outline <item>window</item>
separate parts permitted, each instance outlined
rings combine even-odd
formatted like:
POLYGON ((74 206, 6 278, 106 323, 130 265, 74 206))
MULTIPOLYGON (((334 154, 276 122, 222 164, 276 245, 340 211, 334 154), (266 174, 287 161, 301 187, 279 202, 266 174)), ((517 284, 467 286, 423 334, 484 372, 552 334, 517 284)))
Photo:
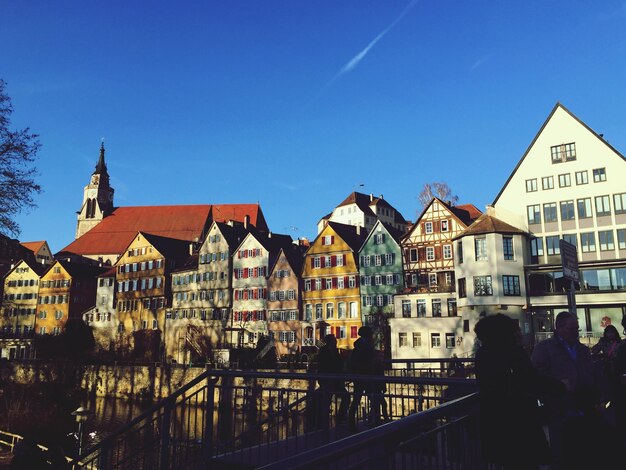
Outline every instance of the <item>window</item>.
POLYGON ((431 348, 439 348, 441 347, 440 334, 438 333, 431 333, 431 348))
POLYGON ((333 303, 327 303, 326 306, 326 319, 332 319, 334 314, 334 307, 333 303))
POLYGON ((618 247, 621 251, 622 250, 626 249, 626 229, 618 229, 617 232, 618 247))
POLYGON ((584 198, 582 199, 578 199, 577 201, 578 219, 588 218, 592 217, 591 198, 584 198))
POLYGON ((327 289, 328 290, 333 288, 332 283, 332 278, 326 278, 325 281, 325 289, 327 289))
POLYGON ((343 319, 346 318, 346 303, 344 302, 339 302, 338 305, 338 317, 339 319, 343 319))
POLYGON ((307 321, 312 321, 312 305, 310 304, 306 304, 305 307, 305 316, 304 320, 307 321))
POLYGON ((458 286, 458 294, 460 298, 464 298, 467 296, 466 291, 466 280, 465 278, 461 278, 457 280, 458 286))
POLYGON ((503 236, 503 249, 504 259, 507 260, 514 260, 513 238, 509 236, 503 236))
POLYGON ((474 296, 489 296, 493 295, 492 286, 492 280, 490 275, 486 276, 474 276, 474 296))
POLYGON ((538 205, 533 205, 527 206, 528 225, 529 224, 540 224, 541 222, 541 218, 540 205, 536 204, 538 205))
POLYGON ((425 233, 428 234, 429 234, 433 233, 433 223, 431 222, 426 222, 425 225, 425 233))
POLYGON ((462 264, 463 262, 463 248, 462 241, 459 241, 457 244, 457 248, 458 260, 459 264, 462 264))
POLYGON ((582 252, 596 252, 595 239, 595 232, 589 232, 580 234, 581 247, 582 252))
POLYGON ((486 239, 487 238, 481 237, 476 237, 475 240, 475 258, 477 261, 480 260, 487 260, 486 239))
POLYGON ((568 201, 564 201, 560 202, 560 206, 561 220, 563 221, 570 220, 574 220, 575 216, 574 207, 574 203, 573 199, 568 201))
POLYGON ((607 231, 599 231, 598 236, 599 246, 601 251, 605 251, 614 250, 615 247, 614 244, 613 230, 607 231))
POLYGON ((398 334, 398 341, 399 347, 407 347, 408 345, 407 333, 403 332, 402 332, 398 334))
POLYGON ((410 300, 402 300, 402 317, 405 318, 410 318, 411 316, 411 304, 410 300))
POLYGON ((530 179, 526 180, 526 192, 536 192, 538 189, 537 184, 537 180, 536 178, 534 179, 530 179))
POLYGON ((551 156, 553 164, 576 160, 576 154, 575 143, 569 143, 565 144, 562 144, 551 147, 551 156))
POLYGON ((567 187, 571 186, 571 177, 569 173, 565 173, 567 174, 562 174, 558 175, 559 187, 567 187))
POLYGON ((506 296, 521 296, 520 287, 520 281, 519 276, 513 275, 503 275, 503 294, 506 296))
POLYGON ((576 183, 577 185, 581 185, 588 184, 588 173, 585 169, 584 171, 579 171, 575 173, 576 183))
POLYGON ((438 284, 438 278, 437 273, 429 273, 428 278, 429 287, 436 287, 438 284))
POLYGON ((392 253, 388 253, 384 255, 385 261, 385 265, 393 265, 394 263, 394 254, 392 253))
POLYGON ((322 304, 316 304, 315 307, 315 319, 318 320, 322 320, 323 316, 322 311, 322 304))
POLYGON ((426 247, 426 255, 427 261, 434 261, 435 259, 435 251, 434 247, 426 247))
POLYGON ((546 239, 546 251, 548 255, 559 255, 560 253, 559 238, 558 236, 547 236, 546 239))
POLYGON ((417 316, 418 318, 422 318, 426 316, 426 300, 424 299, 418 299, 416 303, 417 309, 417 316))
POLYGON ((452 298, 448 298, 447 300, 448 314, 449 317, 456 317, 458 313, 457 312, 457 304, 456 299, 452 298))
POLYGON ((558 220, 557 217, 557 212, 556 203, 547 203, 543 205, 544 220, 546 223, 551 222, 555 222, 558 220))
POLYGON ((384 234, 376 234, 374 238, 374 244, 375 244, 379 245, 384 243, 384 234))
POLYGON ((576 247, 577 247, 577 235, 575 234, 563 234, 562 237, 562 239, 566 242, 571 244, 576 247))
POLYGON ((349 307, 349 312, 350 318, 357 318, 358 316, 357 303, 355 302, 350 302, 349 307))
POLYGON ((545 190, 549 190, 554 188, 554 180, 553 176, 550 176, 546 177, 542 177, 542 189, 545 190))
POLYGON ((594 169, 593 172, 593 179, 594 183, 602 182, 606 181, 606 173, 605 168, 600 168, 598 169, 594 169))
POLYGON ((421 333, 419 332, 413 332, 412 336, 413 342, 413 347, 415 348, 420 347, 422 346, 421 337, 421 333))
POLYGON ((452 251, 452 245, 443 245, 443 258, 446 259, 451 259, 453 258, 452 251))
POLYGON ((626 193, 621 193, 619 194, 614 194, 613 198, 614 200, 614 210, 615 214, 617 214, 626 213, 626 193))
POLYGON ((418 250, 414 248, 411 248, 409 251, 409 261, 412 262, 417 262, 418 260, 418 250))
POLYGON ((381 266, 382 264, 382 256, 378 254, 376 255, 375 256, 375 266, 381 266))
POLYGON ((322 237, 322 245, 331 245, 333 242, 333 237, 329 235, 330 236, 326 236, 322 237))
POLYGON ((313 267, 316 268, 316 269, 321 267, 321 258, 319 257, 315 257, 313 261, 313 267))
POLYGON ((446 348, 449 349, 453 349, 455 346, 455 340, 454 333, 446 333, 445 336, 446 344, 446 348))
POLYGON ((437 298, 432 300, 432 316, 435 317, 440 317, 442 316, 442 312, 441 299, 437 298))
POLYGON ((599 216, 606 216, 611 214, 610 207, 610 199, 608 195, 603 196, 599 196, 595 197, 596 215, 599 216))
POLYGON ((447 232, 449 229, 449 221, 447 220, 441 220, 440 225, 441 231, 443 232, 447 232))

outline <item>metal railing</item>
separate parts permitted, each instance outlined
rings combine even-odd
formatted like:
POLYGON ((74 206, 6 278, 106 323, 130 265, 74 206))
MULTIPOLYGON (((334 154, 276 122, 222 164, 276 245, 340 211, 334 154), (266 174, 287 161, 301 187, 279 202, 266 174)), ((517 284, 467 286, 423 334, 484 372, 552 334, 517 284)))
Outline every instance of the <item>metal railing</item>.
POLYGON ((381 417, 379 407, 384 402, 389 421, 397 421, 475 391, 475 381, 464 378, 449 378, 447 372, 441 375, 424 375, 417 369, 396 375, 392 370, 388 376, 355 376, 283 372, 208 370, 188 384, 88 450, 76 460, 76 468, 96 469, 197 469, 200 462, 222 465, 256 467, 266 465, 346 437, 352 432, 361 431, 378 423, 381 417), (340 394, 327 394, 317 386, 317 381, 325 379, 347 383, 347 394, 354 400, 353 381, 366 382, 369 390, 354 408, 354 428, 347 426, 338 415, 340 394))
POLYGON ((400 469, 483 469, 488 468, 481 455, 480 437, 478 425, 478 405, 477 394, 475 393, 442 405, 372 429, 261 467, 264 470, 303 469, 338 469, 357 468, 361 470, 400 469))

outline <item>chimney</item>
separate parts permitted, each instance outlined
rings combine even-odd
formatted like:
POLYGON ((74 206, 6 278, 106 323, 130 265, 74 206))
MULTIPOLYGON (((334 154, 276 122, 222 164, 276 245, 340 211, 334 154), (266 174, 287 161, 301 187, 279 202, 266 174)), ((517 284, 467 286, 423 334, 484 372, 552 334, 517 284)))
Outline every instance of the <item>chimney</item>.
POLYGON ((189 246, 189 255, 192 255, 193 253, 193 247, 194 247, 193 243, 190 243, 189 246))
POLYGON ((381 200, 384 199, 383 196, 383 194, 380 194, 380 198, 381 200))
POLYGON ((243 224, 244 222, 244 228, 247 229, 250 222, 250 219, 249 215, 246 215, 245 214, 243 224))
POLYGON ((272 236, 272 232, 270 230, 268 233, 268 238, 270 238, 271 240, 272 236))
POLYGON ((373 193, 370 193, 369 197, 370 195, 370 201, 373 201, 374 198, 373 193))
POLYGON ((361 235, 361 226, 357 225, 356 228, 356 233, 357 235, 361 235))
POLYGON ((231 227, 234 227, 234 221, 231 219, 230 219, 227 221, 227 225, 231 227))

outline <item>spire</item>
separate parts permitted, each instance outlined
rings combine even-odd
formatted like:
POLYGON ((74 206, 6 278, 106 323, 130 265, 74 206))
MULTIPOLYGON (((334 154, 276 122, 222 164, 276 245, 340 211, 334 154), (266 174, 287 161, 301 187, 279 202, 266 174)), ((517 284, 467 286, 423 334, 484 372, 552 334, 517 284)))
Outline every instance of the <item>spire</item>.
POLYGON ((104 139, 102 139, 100 150, 100 153, 98 162, 95 168, 94 174, 107 174, 107 170, 104 155, 105 157, 104 139))

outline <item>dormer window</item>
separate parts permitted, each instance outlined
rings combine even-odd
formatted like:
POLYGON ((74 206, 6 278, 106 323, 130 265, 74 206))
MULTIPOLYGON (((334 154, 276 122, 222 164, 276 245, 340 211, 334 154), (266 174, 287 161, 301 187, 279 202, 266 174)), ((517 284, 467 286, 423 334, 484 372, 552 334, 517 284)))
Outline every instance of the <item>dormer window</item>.
POLYGON ((568 143, 566 144, 562 144, 555 146, 551 146, 551 156, 553 164, 576 160, 576 152, 575 143, 568 143))

